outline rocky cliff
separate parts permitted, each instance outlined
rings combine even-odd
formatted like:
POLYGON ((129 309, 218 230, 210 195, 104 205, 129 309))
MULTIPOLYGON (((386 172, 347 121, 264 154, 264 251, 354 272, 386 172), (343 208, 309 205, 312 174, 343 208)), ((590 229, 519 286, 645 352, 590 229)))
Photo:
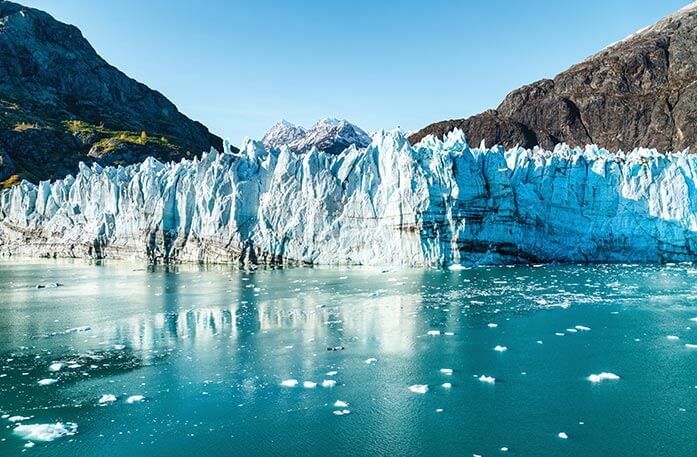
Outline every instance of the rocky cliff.
POLYGON ((163 164, 151 158, 142 163, 125 167, 83 166, 76 177, 35 185, 25 181, 0 195, 0 254, 126 258, 214 262, 393 265, 464 265, 542 262, 651 262, 697 260, 697 156, 683 153, 663 154, 644 148, 627 153, 612 153, 591 145, 581 150, 560 146, 551 151, 536 149, 470 148, 460 130, 449 135, 444 142, 429 136, 413 147, 400 132, 377 133, 366 149, 352 147, 337 155, 314 150, 299 155, 286 147, 269 149, 259 142, 247 142, 240 154, 211 152, 198 159, 163 164))
POLYGON ((562 142, 576 147, 594 143, 612 150, 622 149, 626 151, 639 146, 656 148, 660 151, 681 150, 688 147, 697 152, 697 2, 668 17, 610 46, 551 79, 542 80, 511 92, 497 108, 466 119, 442 121, 428 126, 412 135, 409 140, 414 144, 429 134, 440 136, 456 128, 462 129, 473 144, 485 140, 488 145, 499 144, 509 147, 520 145, 528 148, 539 145, 549 149, 562 142))
MULTIPOLYGON (((0 182, 14 174, 32 180, 64 177, 67 173, 76 172, 80 161, 105 164, 134 163, 151 156, 166 160, 179 159, 206 151, 212 146, 222 149, 222 141, 201 124, 189 119, 161 94, 130 78, 103 60, 95 51, 77 28, 57 21, 44 12, 6 1, 0 1, 0 182)), ((5 185, 18 181, 12 177, 5 185)))

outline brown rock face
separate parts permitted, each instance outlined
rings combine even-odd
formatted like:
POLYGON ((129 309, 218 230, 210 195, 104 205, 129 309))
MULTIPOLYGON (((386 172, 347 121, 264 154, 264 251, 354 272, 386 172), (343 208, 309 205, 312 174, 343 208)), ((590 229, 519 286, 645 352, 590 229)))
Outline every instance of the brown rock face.
POLYGON ((462 129, 473 145, 485 140, 488 145, 499 144, 509 148, 518 145, 528 148, 538 145, 549 148, 562 141, 574 147, 594 143, 611 150, 630 150, 636 147, 653 147, 660 151, 690 149, 697 152, 697 2, 649 27, 605 49, 559 74, 552 80, 541 80, 511 92, 497 108, 465 119, 442 121, 428 126, 410 136, 412 144, 430 134, 441 136, 456 128, 462 129))
POLYGON ((163 160, 178 159, 199 153, 212 147, 222 148, 222 140, 209 132, 205 126, 188 118, 161 94, 130 78, 101 58, 76 27, 59 22, 44 12, 6 1, 0 1, 0 182, 14 173, 34 181, 41 179, 57 178, 76 171, 79 161, 107 164, 137 162, 151 155, 163 160))

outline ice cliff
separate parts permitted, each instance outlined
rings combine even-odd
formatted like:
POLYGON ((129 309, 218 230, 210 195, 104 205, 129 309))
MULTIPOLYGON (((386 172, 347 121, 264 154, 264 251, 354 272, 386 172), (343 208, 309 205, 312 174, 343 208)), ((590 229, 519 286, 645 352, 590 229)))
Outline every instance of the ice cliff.
POLYGON ((313 150, 299 155, 286 147, 268 148, 260 142, 247 141, 239 154, 212 151, 199 159, 163 164, 153 159, 125 167, 82 166, 77 176, 35 185, 25 181, 0 195, 0 252, 4 254, 140 258, 212 262, 405 265, 489 264, 526 262, 647 262, 697 260, 697 191, 694 186, 697 157, 686 152, 665 154, 645 149, 614 153, 592 146, 580 150, 558 145, 553 151, 470 147, 461 131, 451 133, 442 141, 430 136, 412 147, 399 131, 376 133, 367 149, 352 147, 337 155, 313 150))

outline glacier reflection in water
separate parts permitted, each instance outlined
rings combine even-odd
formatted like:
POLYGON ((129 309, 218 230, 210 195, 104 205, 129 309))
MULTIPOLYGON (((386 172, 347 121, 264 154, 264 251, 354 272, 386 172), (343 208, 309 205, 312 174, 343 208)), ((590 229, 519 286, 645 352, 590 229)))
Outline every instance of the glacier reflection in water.
POLYGON ((620 265, 474 268, 458 271, 407 269, 293 269, 246 272, 217 267, 180 266, 135 268, 125 264, 89 265, 84 263, 35 261, 0 263, 0 409, 0 456, 20 454, 28 442, 36 442, 29 452, 39 455, 277 455, 281 454, 398 455, 497 455, 503 447, 519 455, 644 455, 648 454, 691 455, 697 447, 684 433, 697 427, 697 351, 689 346, 697 342, 692 326, 697 296, 696 270, 689 264, 658 266, 620 265), (46 442, 29 439, 26 426, 17 434, 17 425, 69 424, 53 430, 46 442))

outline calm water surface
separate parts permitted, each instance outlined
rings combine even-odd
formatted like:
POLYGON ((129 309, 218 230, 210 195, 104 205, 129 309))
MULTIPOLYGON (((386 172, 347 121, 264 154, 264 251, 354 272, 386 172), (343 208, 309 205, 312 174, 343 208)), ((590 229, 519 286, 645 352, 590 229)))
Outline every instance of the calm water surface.
POLYGON ((405 455, 642 456, 657 455, 684 456, 697 455, 697 350, 688 346, 697 342, 697 272, 692 265, 648 266, 561 266, 471 269, 462 271, 347 269, 296 269, 248 272, 190 266, 141 268, 125 264, 89 265, 84 263, 1 261, 0 268, 0 456, 170 456, 405 455), (60 422, 77 433, 46 441, 23 437, 15 427, 60 422), (612 372, 621 379, 590 383, 589 375, 612 372), (412 385, 428 385, 424 394, 409 391, 412 385), (63 283, 62 287, 35 288, 37 284, 63 283), (114 395, 117 400, 99 404, 104 395, 114 395), (336 380, 335 387, 322 387, 324 380, 336 380), (493 383, 479 381, 482 375, 496 378, 493 383), (319 383, 313 388, 303 387, 304 380, 319 383), (43 379, 56 379, 54 384, 39 385, 43 379), (295 388, 281 385, 297 379, 295 388))

